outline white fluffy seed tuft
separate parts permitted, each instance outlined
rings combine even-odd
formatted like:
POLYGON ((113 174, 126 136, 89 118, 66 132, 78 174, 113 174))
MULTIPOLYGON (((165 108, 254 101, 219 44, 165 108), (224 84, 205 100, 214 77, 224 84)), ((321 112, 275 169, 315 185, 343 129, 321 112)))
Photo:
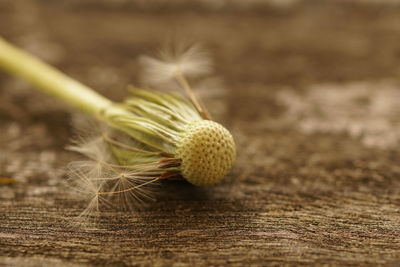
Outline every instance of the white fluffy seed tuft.
POLYGON ((155 85, 171 81, 178 75, 182 75, 186 77, 196 77, 208 74, 212 72, 212 63, 207 54, 207 53, 202 50, 199 45, 194 45, 184 50, 175 53, 167 52, 162 52, 159 59, 142 55, 139 60, 143 68, 141 78, 142 82, 149 85, 155 85))

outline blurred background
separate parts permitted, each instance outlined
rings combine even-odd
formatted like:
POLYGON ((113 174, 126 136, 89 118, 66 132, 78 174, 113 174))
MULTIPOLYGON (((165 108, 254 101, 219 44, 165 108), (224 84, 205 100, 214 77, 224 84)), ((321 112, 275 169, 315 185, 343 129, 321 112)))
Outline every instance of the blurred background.
MULTIPOLYGON (((159 253, 155 260, 165 264, 177 261, 183 263, 228 263, 228 258, 237 263, 258 263, 262 260, 296 262, 399 263, 400 156, 400 0, 198 0, 192 1, 170 0, 61 0, 0 0, 0 36, 26 50, 114 100, 123 100, 127 85, 140 85, 140 67, 137 60, 141 54, 153 55, 171 39, 200 43, 209 53, 215 64, 215 76, 199 92, 216 119, 232 130, 238 145, 238 161, 226 183, 208 191, 195 191, 186 185, 167 185, 169 192, 149 211, 141 214, 151 219, 165 217, 153 230, 142 233, 136 228, 116 237, 128 242, 143 242, 154 237, 154 245, 142 255, 133 249, 114 254, 114 259, 125 264, 132 263, 132 257, 147 262, 155 259, 150 256, 159 253), (172 240, 173 245, 166 244, 165 238, 172 240), (182 253, 194 253, 186 257, 182 253)), ((0 258, 7 262, 15 262, 14 256, 41 255, 65 259, 76 257, 84 262, 95 263, 103 246, 93 245, 93 252, 81 256, 73 248, 64 256, 44 251, 34 241, 14 240, 20 230, 14 227, 22 211, 31 222, 26 227, 38 237, 65 251, 59 243, 60 222, 80 213, 79 204, 69 201, 61 186, 67 162, 80 157, 65 150, 73 133, 71 123, 76 113, 67 105, 32 89, 30 85, 0 72, 0 177, 13 179, 16 183, 0 185, 0 219, 0 233, 10 233, 0 244, 0 258), (19 247, 28 244, 38 246, 34 252, 21 252, 19 247), (39 227, 57 234, 52 237, 34 231, 39 227)), ((70 233, 66 233, 75 249, 88 244, 76 244, 70 233)), ((135 221, 137 227, 145 228, 145 223, 135 221)))

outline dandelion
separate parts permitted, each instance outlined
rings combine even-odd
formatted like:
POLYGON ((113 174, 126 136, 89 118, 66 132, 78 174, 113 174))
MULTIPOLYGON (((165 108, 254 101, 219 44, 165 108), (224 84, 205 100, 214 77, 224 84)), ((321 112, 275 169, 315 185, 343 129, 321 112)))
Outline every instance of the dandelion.
POLYGON ((140 58, 143 68, 142 80, 151 85, 173 82, 185 91, 188 98, 176 92, 167 93, 140 89, 133 87, 128 88, 130 95, 121 103, 115 103, 105 98, 89 88, 68 77, 51 67, 18 49, 0 38, 0 67, 12 74, 23 78, 41 90, 62 99, 107 125, 101 128, 90 127, 89 134, 84 134, 75 140, 69 149, 87 156, 87 160, 69 163, 69 172, 73 188, 90 201, 82 216, 87 216, 104 208, 111 207, 123 210, 131 210, 152 197, 152 188, 159 180, 184 179, 196 186, 210 186, 218 184, 230 170, 234 162, 236 154, 234 141, 230 132, 221 125, 211 120, 210 114, 196 96, 187 79, 194 77, 198 78, 211 72, 211 62, 198 46, 190 47, 175 55, 163 53, 160 59, 145 57, 140 58))

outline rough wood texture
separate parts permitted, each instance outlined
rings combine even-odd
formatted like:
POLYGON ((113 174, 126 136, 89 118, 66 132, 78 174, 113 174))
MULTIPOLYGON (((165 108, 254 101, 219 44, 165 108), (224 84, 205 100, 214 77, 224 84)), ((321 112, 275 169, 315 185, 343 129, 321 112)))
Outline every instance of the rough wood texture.
POLYGON ((81 266, 85 265, 204 266, 231 265, 235 266, 299 264, 400 265, 400 183, 399 122, 400 10, 393 1, 336 1, 269 1, 251 1, 246 6, 239 1, 227 1, 224 8, 215 1, 196 1, 189 5, 176 1, 152 1, 147 5, 133 1, 24 1, 0 0, 0 32, 2 36, 16 43, 113 99, 122 99, 126 84, 136 84, 138 80, 136 59, 140 54, 154 51, 162 44, 169 32, 176 32, 202 42, 211 52, 216 61, 216 72, 225 79, 227 89, 216 97, 205 96, 206 102, 217 118, 233 131, 238 144, 238 163, 226 183, 211 189, 200 189, 178 182, 163 184, 158 201, 135 213, 106 213, 99 222, 82 229, 71 228, 68 223, 83 210, 84 204, 71 199, 63 183, 65 176, 64 165, 80 156, 64 150, 73 134, 70 125, 74 113, 60 102, 36 92, 26 84, 2 74, 0 78, 0 177, 13 177, 13 184, 0 184, 0 266, 81 266))

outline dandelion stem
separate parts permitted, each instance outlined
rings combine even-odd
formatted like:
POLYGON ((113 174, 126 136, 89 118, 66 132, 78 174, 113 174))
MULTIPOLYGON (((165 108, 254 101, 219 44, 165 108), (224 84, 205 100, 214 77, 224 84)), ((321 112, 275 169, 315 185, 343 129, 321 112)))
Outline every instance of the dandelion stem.
POLYGON ((114 104, 113 102, 102 96, 90 88, 69 77, 47 64, 16 47, 0 37, 0 68, 31 83, 40 90, 44 92, 62 99, 68 103, 76 107, 82 111, 95 116, 104 121, 110 123, 108 114, 116 115, 127 114, 128 112, 114 104))

